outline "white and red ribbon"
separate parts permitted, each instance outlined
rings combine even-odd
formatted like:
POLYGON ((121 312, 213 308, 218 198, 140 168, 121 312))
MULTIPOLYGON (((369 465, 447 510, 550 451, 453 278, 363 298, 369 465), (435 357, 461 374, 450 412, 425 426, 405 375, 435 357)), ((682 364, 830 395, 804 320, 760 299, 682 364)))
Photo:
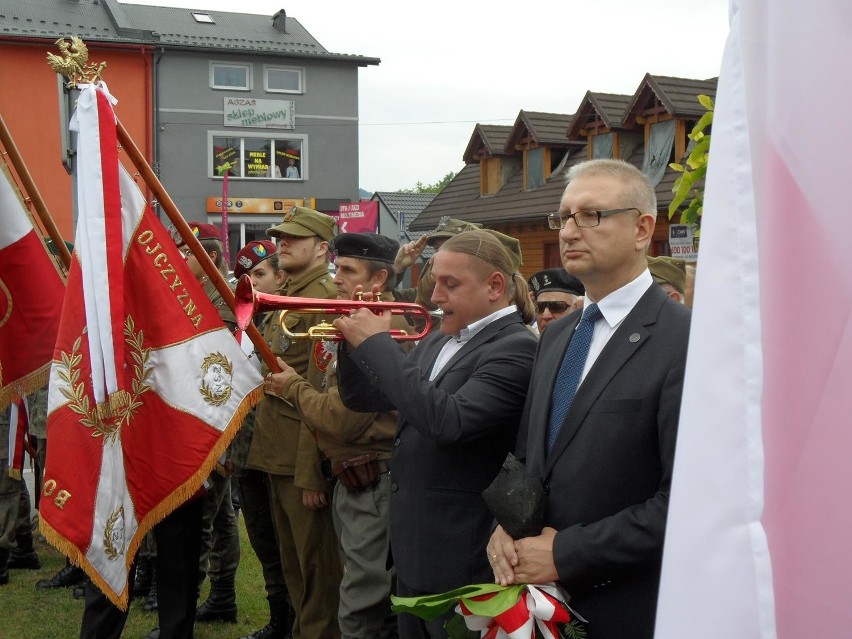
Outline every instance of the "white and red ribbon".
MULTIPOLYGON (((480 631, 482 639, 534 639, 536 627, 545 639, 559 639, 558 624, 568 623, 571 619, 560 591, 555 586, 541 585, 527 585, 520 595, 516 604, 494 617, 473 615, 461 601, 457 606, 455 611, 463 616, 466 626, 471 630, 480 631)), ((493 597, 494 593, 475 598, 481 600, 493 597)))
POLYGON ((71 122, 71 130, 88 132, 78 137, 78 226, 75 240, 80 258, 92 370, 92 389, 97 405, 108 401, 111 395, 124 388, 123 361, 124 292, 123 255, 126 244, 122 227, 117 134, 112 106, 118 101, 109 93, 105 83, 101 82, 96 86, 82 85, 77 107, 71 122))

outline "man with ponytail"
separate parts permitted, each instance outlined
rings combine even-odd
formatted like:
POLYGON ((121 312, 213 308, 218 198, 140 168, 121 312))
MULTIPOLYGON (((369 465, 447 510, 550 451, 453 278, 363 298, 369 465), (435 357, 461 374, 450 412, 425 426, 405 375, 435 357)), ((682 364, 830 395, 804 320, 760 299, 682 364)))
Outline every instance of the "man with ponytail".
MULTIPOLYGON (((534 315, 525 280, 517 271, 521 261, 517 241, 491 230, 466 231, 446 241, 434 257, 432 270, 436 286, 431 299, 444 313, 440 332, 431 333, 408 355, 389 336, 391 313, 377 315, 365 309, 334 321, 348 342, 339 351, 339 391, 345 405, 355 411, 398 410, 399 416, 391 456, 391 490, 389 520, 390 554, 398 574, 397 595, 408 596, 439 593, 469 584, 489 581, 493 576, 484 551, 493 520, 481 494, 497 474, 516 437, 537 341, 526 325, 534 315)), ((403 613, 399 619, 399 635, 406 638, 443 637, 446 616, 427 622, 403 613)))

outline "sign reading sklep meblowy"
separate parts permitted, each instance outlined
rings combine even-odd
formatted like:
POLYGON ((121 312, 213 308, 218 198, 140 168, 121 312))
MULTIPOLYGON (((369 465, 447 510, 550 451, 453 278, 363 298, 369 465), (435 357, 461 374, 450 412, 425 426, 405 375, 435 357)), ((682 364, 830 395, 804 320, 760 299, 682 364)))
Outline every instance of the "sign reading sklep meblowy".
POLYGON ((269 100, 239 97, 224 97, 224 126, 249 127, 295 129, 295 102, 287 100, 269 100))
POLYGON ((676 224, 671 224, 669 228, 669 241, 671 257, 681 258, 688 262, 693 262, 697 261, 698 242, 694 235, 698 225, 676 224))

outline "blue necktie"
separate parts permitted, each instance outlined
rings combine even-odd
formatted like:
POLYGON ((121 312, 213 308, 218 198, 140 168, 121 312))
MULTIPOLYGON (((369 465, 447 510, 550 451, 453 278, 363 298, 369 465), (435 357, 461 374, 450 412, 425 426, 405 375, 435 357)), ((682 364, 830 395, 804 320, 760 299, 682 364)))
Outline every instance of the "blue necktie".
POLYGON ((586 307, 579 323, 574 332, 559 370, 554 387, 551 404, 550 417, 547 432, 547 452, 552 448, 578 388, 590 347, 595 323, 602 315, 597 305, 593 303, 586 307))

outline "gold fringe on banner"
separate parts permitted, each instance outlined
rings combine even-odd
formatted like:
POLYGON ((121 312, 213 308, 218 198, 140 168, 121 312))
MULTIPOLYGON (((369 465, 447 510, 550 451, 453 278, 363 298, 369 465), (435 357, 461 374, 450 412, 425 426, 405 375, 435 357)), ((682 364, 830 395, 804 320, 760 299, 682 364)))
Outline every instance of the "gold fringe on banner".
POLYGON ((30 394, 42 388, 48 383, 50 372, 51 362, 48 362, 22 378, 4 386, 0 385, 0 410, 4 410, 13 402, 22 397, 30 394))
MULTIPOLYGON (((217 465, 218 459, 222 456, 241 426, 246 415, 264 396, 263 386, 259 385, 245 396, 226 427, 216 445, 196 472, 186 481, 149 512, 143 520, 138 522, 138 527, 125 552, 125 568, 129 572, 133 559, 147 532, 195 494, 217 465)), ((46 522, 44 518, 39 518, 40 531, 51 545, 68 557, 72 564, 83 569, 95 586, 101 590, 113 604, 123 611, 127 610, 129 603, 129 582, 117 598, 108 586, 103 577, 96 571, 83 552, 66 539, 46 522)))

